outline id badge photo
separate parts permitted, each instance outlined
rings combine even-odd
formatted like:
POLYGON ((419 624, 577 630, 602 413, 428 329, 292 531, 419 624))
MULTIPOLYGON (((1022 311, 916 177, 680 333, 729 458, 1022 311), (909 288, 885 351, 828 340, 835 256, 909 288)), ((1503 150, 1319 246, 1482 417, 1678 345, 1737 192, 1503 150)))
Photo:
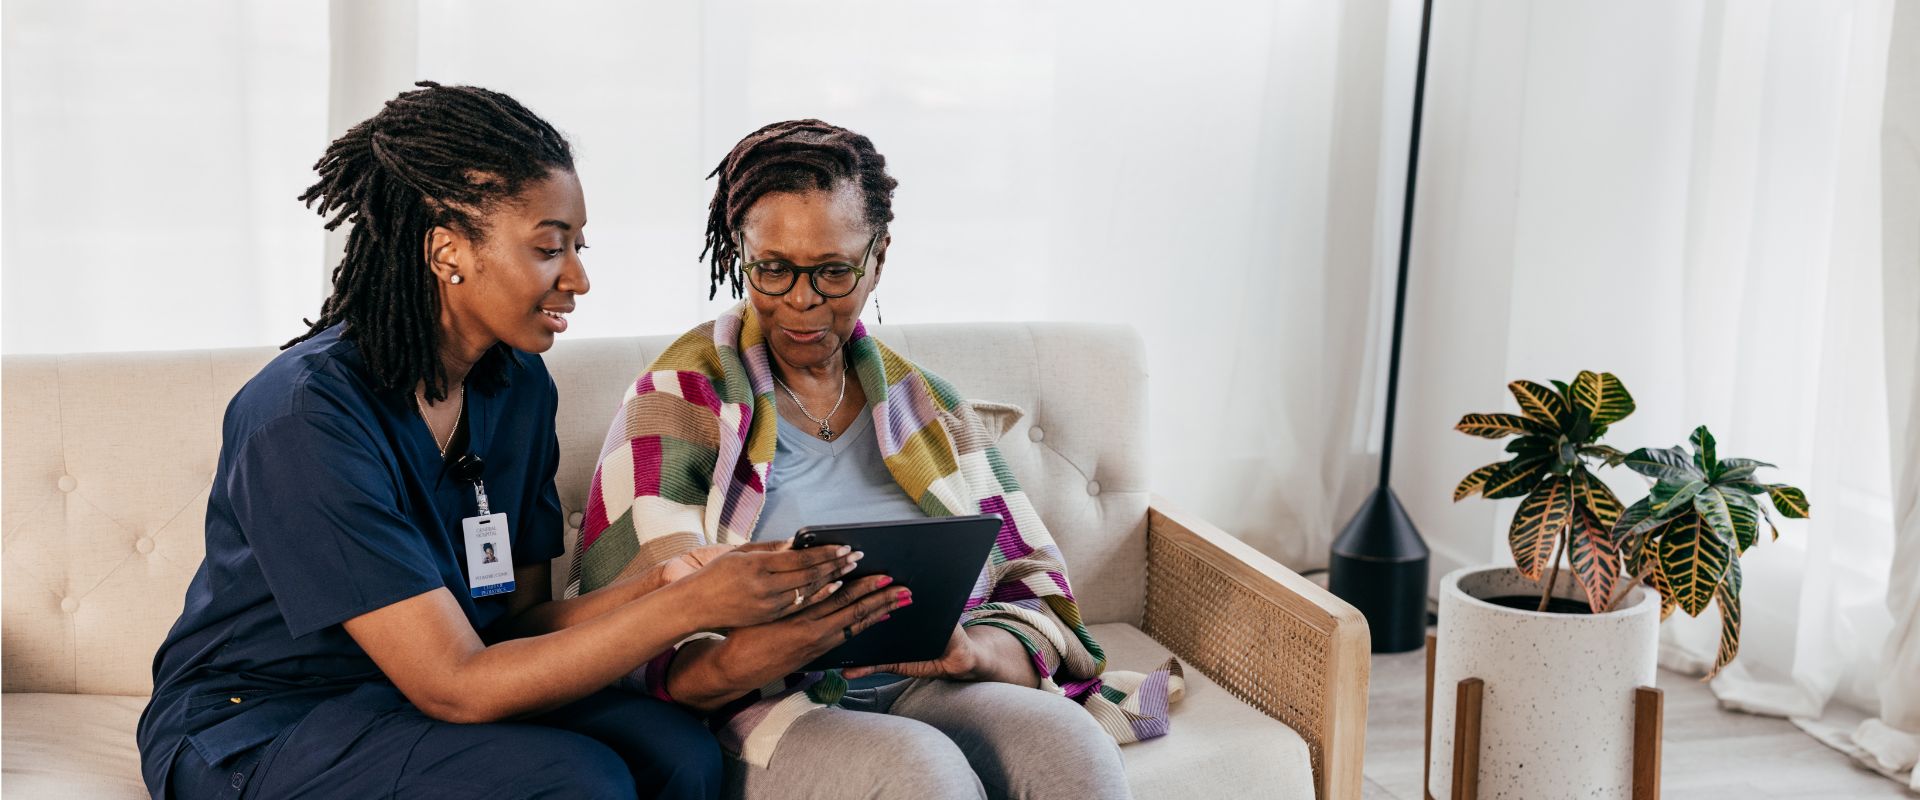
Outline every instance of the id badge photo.
POLYGON ((463 519, 464 538, 471 596, 477 598, 512 592, 516 588, 507 515, 503 513, 488 514, 463 519))

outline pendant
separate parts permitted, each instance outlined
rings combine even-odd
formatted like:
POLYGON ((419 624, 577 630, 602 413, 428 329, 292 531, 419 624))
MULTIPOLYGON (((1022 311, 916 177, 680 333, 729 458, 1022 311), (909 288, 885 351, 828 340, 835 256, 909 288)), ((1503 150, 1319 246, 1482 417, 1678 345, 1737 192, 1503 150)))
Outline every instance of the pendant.
POLYGON ((822 422, 818 434, 821 439, 829 441, 831 440, 833 435, 826 422, 822 422))

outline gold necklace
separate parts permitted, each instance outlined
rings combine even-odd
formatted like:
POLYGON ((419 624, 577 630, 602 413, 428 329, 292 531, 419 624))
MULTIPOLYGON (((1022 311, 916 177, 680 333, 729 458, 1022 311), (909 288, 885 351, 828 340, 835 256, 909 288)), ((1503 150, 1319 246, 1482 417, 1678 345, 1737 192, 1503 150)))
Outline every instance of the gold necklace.
MULTIPOLYGON (((456 412, 455 424, 450 429, 444 442, 435 442, 442 457, 445 457, 464 414, 464 383, 459 386, 457 395, 459 406, 456 412)), ((427 415, 427 408, 422 392, 416 392, 415 397, 417 409, 424 423, 428 425, 430 436, 432 435, 431 422, 427 415)))

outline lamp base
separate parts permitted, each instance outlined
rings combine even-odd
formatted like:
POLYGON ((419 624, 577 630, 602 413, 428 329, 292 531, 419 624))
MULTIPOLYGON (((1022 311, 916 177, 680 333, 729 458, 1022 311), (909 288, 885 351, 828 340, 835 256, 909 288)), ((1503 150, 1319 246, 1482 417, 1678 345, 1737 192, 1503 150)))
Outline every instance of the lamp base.
POLYGON ((1391 488, 1383 484, 1371 494, 1332 545, 1329 573, 1329 591, 1357 608, 1368 619, 1374 653, 1395 653, 1416 650, 1424 644, 1427 621, 1427 590, 1430 552, 1391 488))

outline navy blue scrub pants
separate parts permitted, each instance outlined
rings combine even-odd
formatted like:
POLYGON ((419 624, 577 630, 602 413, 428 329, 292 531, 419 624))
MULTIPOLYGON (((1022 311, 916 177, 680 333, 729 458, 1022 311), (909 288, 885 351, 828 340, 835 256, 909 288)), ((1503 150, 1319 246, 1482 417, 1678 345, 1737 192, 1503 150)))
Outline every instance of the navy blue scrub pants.
POLYGON ((458 724, 437 721, 423 714, 390 685, 370 685, 322 703, 290 730, 262 748, 257 760, 244 755, 226 769, 209 766, 193 747, 180 747, 169 778, 174 795, 183 800, 207 798, 459 798, 463 800, 538 798, 718 798, 723 774, 722 757, 713 735, 695 717, 670 704, 619 690, 604 690, 560 709, 512 723, 458 724))

